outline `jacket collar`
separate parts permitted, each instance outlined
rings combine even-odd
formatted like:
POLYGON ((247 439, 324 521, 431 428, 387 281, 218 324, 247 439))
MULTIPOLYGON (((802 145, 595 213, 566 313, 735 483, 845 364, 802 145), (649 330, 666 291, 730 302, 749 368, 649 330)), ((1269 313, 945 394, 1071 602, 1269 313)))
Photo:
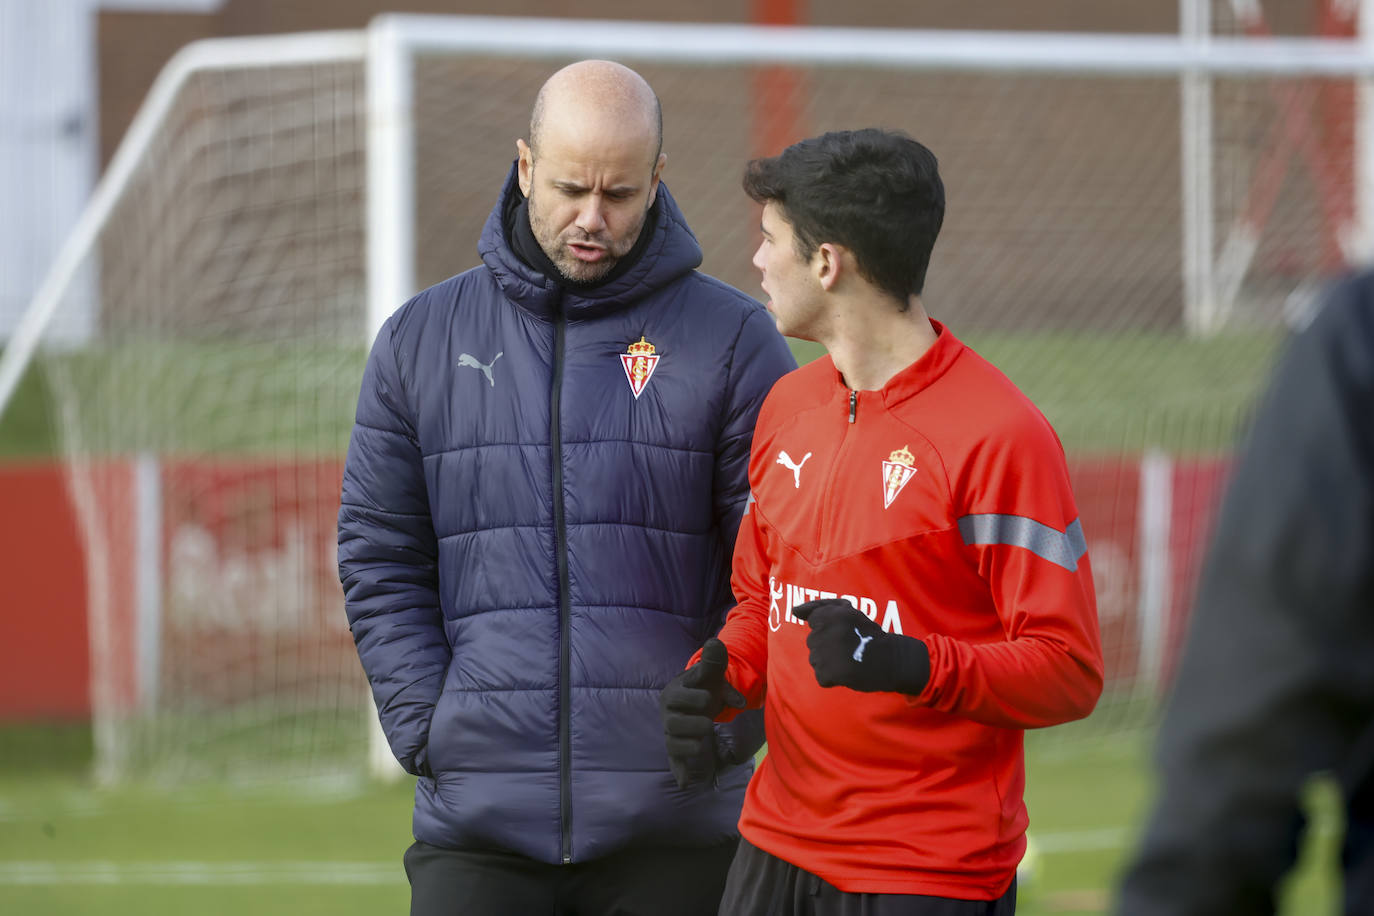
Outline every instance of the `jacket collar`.
MULTIPOLYGON (((917 360, 894 375, 876 394, 881 397, 885 407, 890 408, 914 396, 938 380, 954 363, 967 347, 940 322, 932 318, 930 322, 937 335, 936 341, 917 360)), ((842 396, 847 398, 849 390, 841 374, 831 361, 834 383, 842 396)))
POLYGON ((639 260, 620 276, 606 283, 585 290, 565 286, 525 263, 512 248, 506 230, 505 215, 515 195, 519 195, 516 166, 512 165, 502 192, 483 228, 478 247, 479 254, 507 298, 519 307, 542 319, 550 320, 561 310, 571 320, 588 319, 629 307, 648 295, 695 269, 701 262, 701 248, 664 183, 660 182, 655 205, 651 209, 643 231, 654 233, 639 260))

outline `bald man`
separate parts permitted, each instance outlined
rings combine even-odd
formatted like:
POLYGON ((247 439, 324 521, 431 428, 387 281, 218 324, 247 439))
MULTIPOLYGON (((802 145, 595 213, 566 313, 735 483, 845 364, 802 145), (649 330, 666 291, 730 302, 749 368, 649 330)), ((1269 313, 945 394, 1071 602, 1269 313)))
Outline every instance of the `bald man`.
POLYGON ((554 73, 536 98, 529 131, 480 239, 481 265, 424 291, 400 308, 380 329, 366 368, 345 472, 339 521, 339 565, 350 626, 392 751, 415 777, 414 843, 404 855, 414 914, 715 914, 737 839, 737 819, 762 734, 762 719, 746 715, 701 737, 698 754, 668 759, 657 704, 660 691, 719 627, 733 604, 729 583, 731 552, 748 495, 747 462, 756 412, 774 381, 796 365, 770 317, 755 300, 697 271, 702 252, 661 178, 665 166, 659 101, 644 79, 617 63, 585 60, 554 73))

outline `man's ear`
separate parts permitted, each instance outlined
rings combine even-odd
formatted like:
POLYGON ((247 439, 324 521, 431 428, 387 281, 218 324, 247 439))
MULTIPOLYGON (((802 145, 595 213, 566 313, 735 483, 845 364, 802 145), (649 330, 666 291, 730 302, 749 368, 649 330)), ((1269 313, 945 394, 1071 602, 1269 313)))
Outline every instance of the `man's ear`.
POLYGON ((648 200, 648 206, 652 206, 656 199, 656 195, 660 181, 662 172, 667 162, 667 157, 666 153, 660 153, 651 176, 651 185, 648 200))
POLYGON ((817 249, 812 258, 812 265, 817 281, 824 290, 832 292, 846 269, 844 258, 844 248, 833 243, 823 243, 817 249))
POLYGON ((523 139, 517 139, 516 143, 518 159, 517 175, 520 188, 523 194, 528 198, 531 190, 533 169, 533 152, 523 139))

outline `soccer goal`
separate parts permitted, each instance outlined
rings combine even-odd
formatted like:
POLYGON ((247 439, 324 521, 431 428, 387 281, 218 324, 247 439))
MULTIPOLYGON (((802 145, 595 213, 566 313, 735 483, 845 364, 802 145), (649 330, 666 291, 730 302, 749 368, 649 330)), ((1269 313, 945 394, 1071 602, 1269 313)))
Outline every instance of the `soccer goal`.
POLYGON ((1097 582, 1109 680, 1108 694, 1087 727, 1106 737, 1139 726, 1170 673, 1229 451, 1288 321, 1298 321, 1315 288, 1368 248, 1371 220, 1367 96, 1374 60, 1357 40, 1215 36, 1208 25, 1178 37, 751 27, 386 15, 361 32, 206 41, 185 48, 160 77, 0 363, 0 410, 30 362, 46 374, 86 547, 94 717, 101 778, 346 779, 368 772, 370 700, 346 627, 333 559, 340 472, 366 349, 375 327, 413 292, 477 263, 475 244, 543 79, 564 62, 594 56, 622 59, 649 79, 664 103, 668 182, 702 243, 707 271, 752 293, 758 212, 738 187, 745 160, 825 129, 876 125, 904 129, 936 151, 946 183, 949 209, 928 277, 927 307, 1014 378, 1057 425, 1069 456, 1097 582))

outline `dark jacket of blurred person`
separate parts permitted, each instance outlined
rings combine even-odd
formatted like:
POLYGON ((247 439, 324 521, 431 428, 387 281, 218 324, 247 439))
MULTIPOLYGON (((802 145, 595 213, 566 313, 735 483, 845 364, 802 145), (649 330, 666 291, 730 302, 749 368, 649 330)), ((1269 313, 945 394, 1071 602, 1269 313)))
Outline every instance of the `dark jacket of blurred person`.
MULTIPOLYGON (((796 363, 760 304, 698 271, 702 250, 655 168, 642 229, 616 251, 613 227, 569 234, 579 251, 553 239, 535 203, 557 209, 576 196, 620 200, 615 181, 583 188, 585 156, 548 190, 549 153, 537 156, 521 141, 518 160, 480 236, 481 265, 420 293, 383 324, 368 360, 345 472, 339 521, 339 561, 349 623, 393 752, 417 781, 413 827, 416 840, 446 850, 485 850, 555 865, 575 865, 643 846, 704 847, 731 839, 762 734, 762 718, 717 730, 713 779, 681 791, 670 774, 657 707, 659 692, 732 608, 729 560, 748 493, 747 463, 757 409, 773 382, 796 363), (592 270, 609 250, 620 256, 610 272, 592 270)), ((586 119, 570 126, 584 139, 586 119)))
POLYGON ((1141 847, 1123 882, 1118 911, 1123 916, 1163 914, 1253 914, 1274 912, 1276 884, 1294 862, 1305 825, 1299 796, 1313 774, 1331 773, 1339 787, 1346 823, 1342 852, 1346 914, 1374 914, 1374 272, 1336 284, 1311 326, 1292 340, 1258 411, 1246 448, 1238 461, 1209 554, 1180 672, 1158 740, 1160 794, 1141 847))

